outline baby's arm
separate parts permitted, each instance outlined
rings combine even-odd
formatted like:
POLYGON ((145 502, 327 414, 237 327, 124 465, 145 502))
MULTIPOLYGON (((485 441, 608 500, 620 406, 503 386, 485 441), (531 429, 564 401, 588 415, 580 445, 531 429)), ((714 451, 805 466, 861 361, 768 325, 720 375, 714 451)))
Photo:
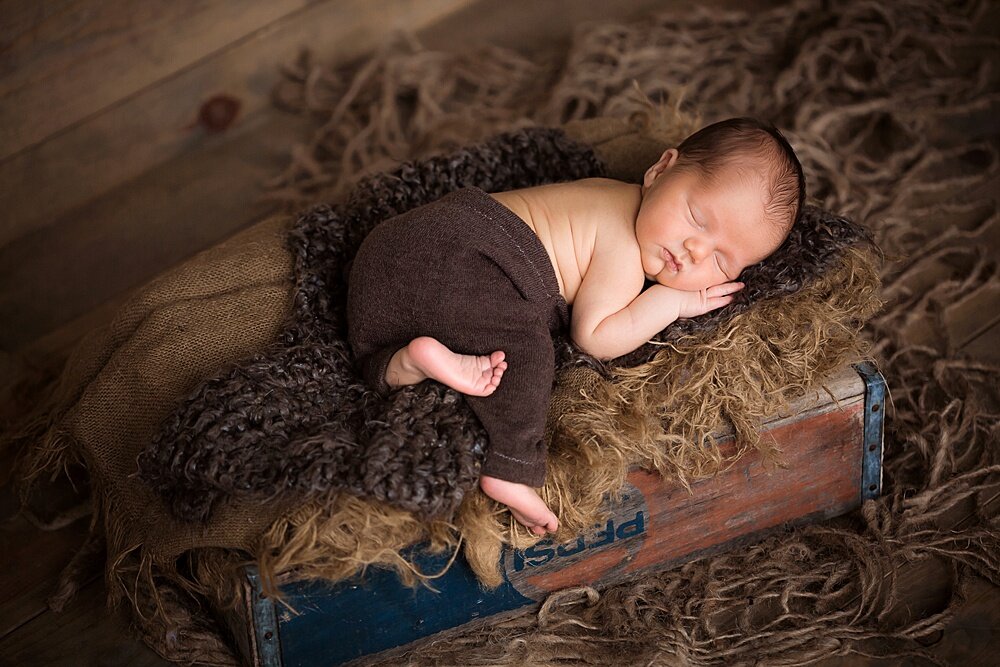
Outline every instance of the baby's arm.
POLYGON ((698 292, 682 291, 659 284, 654 284, 634 298, 627 306, 601 319, 591 331, 586 332, 584 327, 577 327, 572 338, 581 349, 602 359, 612 359, 637 349, 679 318, 694 317, 724 306, 732 301, 732 294, 744 286, 740 283, 724 283, 698 292))
POLYGON ((744 286, 740 283, 726 283, 696 292, 682 291, 656 283, 643 292, 644 277, 634 237, 616 236, 613 227, 608 239, 598 239, 590 264, 584 276, 573 304, 571 327, 571 338, 581 349, 601 359, 612 359, 635 350, 680 317, 693 317, 727 305, 732 299, 731 294, 744 286))

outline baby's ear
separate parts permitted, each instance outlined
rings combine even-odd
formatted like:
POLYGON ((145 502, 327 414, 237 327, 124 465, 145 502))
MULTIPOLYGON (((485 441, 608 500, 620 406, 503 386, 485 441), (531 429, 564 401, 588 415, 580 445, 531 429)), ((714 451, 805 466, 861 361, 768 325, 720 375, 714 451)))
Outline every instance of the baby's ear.
POLYGON ((671 148, 664 151, 659 160, 646 170, 643 180, 643 184, 646 188, 650 187, 659 175, 670 169, 675 164, 679 154, 676 148, 671 148))

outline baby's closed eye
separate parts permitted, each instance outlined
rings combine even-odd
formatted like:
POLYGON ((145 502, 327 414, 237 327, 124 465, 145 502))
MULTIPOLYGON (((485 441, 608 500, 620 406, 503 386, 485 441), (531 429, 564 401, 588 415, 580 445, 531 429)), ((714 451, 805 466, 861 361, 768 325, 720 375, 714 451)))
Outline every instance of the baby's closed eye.
POLYGON ((689 210, 689 220, 692 225, 696 228, 700 230, 704 230, 704 225, 700 221, 695 215, 689 204, 688 208, 689 210))
POLYGON ((728 280, 733 280, 728 274, 723 266, 722 261, 717 252, 715 256, 716 263, 719 270, 726 278, 728 280))

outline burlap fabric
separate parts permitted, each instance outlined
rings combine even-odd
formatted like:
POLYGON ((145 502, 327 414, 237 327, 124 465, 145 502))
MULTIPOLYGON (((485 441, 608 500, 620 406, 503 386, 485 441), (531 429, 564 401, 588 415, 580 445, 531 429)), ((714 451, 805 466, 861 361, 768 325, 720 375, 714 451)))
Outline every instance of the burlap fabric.
POLYGON ((87 335, 70 355, 56 388, 25 433, 43 433, 30 465, 46 467, 78 462, 86 466, 93 485, 95 531, 107 529, 108 551, 113 560, 135 549, 165 563, 191 547, 246 545, 280 514, 282 505, 223 509, 207 531, 174 522, 136 474, 135 459, 177 399, 219 367, 250 354, 273 340, 290 310, 292 261, 285 246, 289 219, 279 215, 249 228, 152 281, 127 301, 111 322, 87 335))

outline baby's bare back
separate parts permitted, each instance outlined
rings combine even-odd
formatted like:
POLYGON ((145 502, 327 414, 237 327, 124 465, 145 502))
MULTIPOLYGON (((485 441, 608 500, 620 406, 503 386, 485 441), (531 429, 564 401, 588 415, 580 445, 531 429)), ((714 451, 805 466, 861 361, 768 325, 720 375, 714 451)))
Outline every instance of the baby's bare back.
POLYGON ((612 179, 592 178, 576 181, 490 194, 498 201, 514 212, 532 228, 546 249, 556 274, 561 294, 569 305, 573 305, 591 267, 595 253, 607 253, 617 258, 621 275, 630 277, 626 293, 616 286, 617 294, 608 294, 608 298, 628 304, 641 290, 644 278, 634 230, 635 216, 638 206, 632 186, 612 179))

